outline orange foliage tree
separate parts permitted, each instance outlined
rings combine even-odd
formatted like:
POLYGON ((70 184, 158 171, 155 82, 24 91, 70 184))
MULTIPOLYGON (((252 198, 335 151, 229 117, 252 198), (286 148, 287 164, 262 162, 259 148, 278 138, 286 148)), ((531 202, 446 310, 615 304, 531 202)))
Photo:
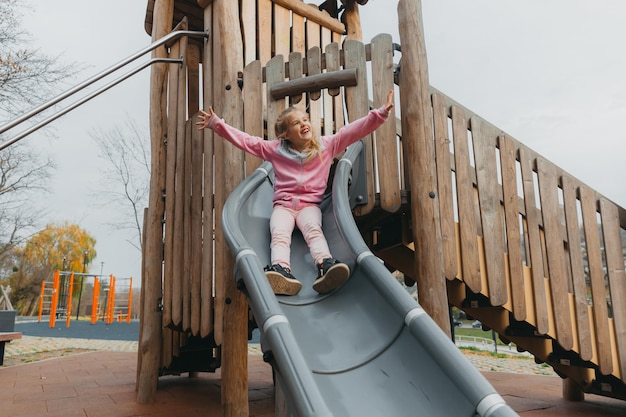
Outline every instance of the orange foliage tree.
POLYGON ((12 302, 15 308, 22 314, 29 314, 33 312, 33 307, 36 303, 42 281, 51 280, 55 270, 64 270, 76 272, 88 272, 87 268, 96 255, 95 247, 96 241, 91 235, 77 225, 65 223, 60 225, 47 225, 45 229, 34 235, 20 248, 15 251, 13 272, 9 280, 12 290, 12 302))

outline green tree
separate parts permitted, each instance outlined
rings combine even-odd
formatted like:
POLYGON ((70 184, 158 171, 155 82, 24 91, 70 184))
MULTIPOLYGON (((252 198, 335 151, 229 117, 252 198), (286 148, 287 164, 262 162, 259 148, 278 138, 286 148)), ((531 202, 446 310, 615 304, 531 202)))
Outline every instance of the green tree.
POLYGON ((65 223, 60 225, 47 225, 45 229, 34 235, 21 247, 14 251, 13 262, 13 271, 9 279, 12 290, 11 300, 15 308, 22 314, 27 315, 34 311, 40 291, 42 281, 51 280, 56 270, 64 270, 78 272, 83 272, 83 267, 90 264, 96 255, 95 247, 96 241, 91 235, 77 225, 65 223))

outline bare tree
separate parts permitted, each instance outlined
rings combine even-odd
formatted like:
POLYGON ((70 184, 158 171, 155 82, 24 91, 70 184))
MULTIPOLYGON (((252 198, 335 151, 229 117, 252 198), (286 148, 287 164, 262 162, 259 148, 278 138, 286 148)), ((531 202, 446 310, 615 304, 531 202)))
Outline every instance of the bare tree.
POLYGON ((135 239, 127 241, 141 252, 142 248, 142 238, 143 208, 147 206, 150 171, 150 147, 148 135, 140 130, 135 122, 128 119, 123 127, 117 126, 107 130, 97 130, 90 132, 90 136, 96 143, 99 149, 99 157, 108 163, 103 173, 104 179, 101 189, 97 191, 98 197, 106 196, 103 202, 113 205, 123 213, 119 220, 111 225, 117 229, 133 230, 135 239))
MULTIPOLYGON (((81 68, 75 64, 63 64, 58 57, 49 57, 30 45, 31 37, 21 26, 22 13, 28 10, 28 3, 23 0, 0 0, 0 124, 41 103, 58 93, 63 86, 62 81, 76 74, 81 68)), ((42 218, 41 211, 34 209, 31 203, 33 193, 47 192, 47 182, 54 165, 49 158, 41 155, 31 147, 20 144, 15 144, 0 152, 0 281, 6 278, 17 266, 14 259, 15 249, 36 230, 42 218)))
POLYGON ((0 0, 0 118, 10 118, 31 107, 40 104, 57 92, 62 81, 77 73, 80 69, 75 63, 63 64, 59 57, 51 57, 44 54, 38 49, 30 47, 31 37, 21 26, 22 11, 27 10, 23 0, 0 0))

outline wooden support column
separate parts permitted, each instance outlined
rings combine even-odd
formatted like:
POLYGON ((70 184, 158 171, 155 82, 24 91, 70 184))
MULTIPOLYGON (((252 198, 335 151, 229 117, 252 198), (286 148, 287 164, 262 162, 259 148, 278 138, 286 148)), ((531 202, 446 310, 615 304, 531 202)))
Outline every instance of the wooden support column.
MULTIPOLYGON (((248 305, 245 296, 236 288, 233 276, 233 260, 225 241, 221 224, 223 204, 230 193, 244 178, 243 152, 221 138, 216 137, 216 182, 220 184, 215 196, 216 218, 216 280, 222 280, 224 301, 222 324, 222 404, 224 416, 248 416, 247 341, 248 305), (222 153, 217 153, 220 148, 222 153)), ((243 48, 239 20, 239 3, 231 0, 213 0, 214 65, 216 112, 228 123, 238 128, 243 128, 243 105, 241 91, 238 85, 239 74, 243 72, 243 48)))
MULTIPOLYGON (((143 253, 144 273, 142 291, 143 304, 141 322, 141 338, 139 342, 140 367, 137 386, 137 403, 151 403, 155 400, 161 356, 161 339, 162 333, 160 303, 162 295, 161 275, 163 247, 162 237, 163 233, 162 221, 164 212, 163 194, 165 186, 165 155, 164 142, 167 122, 166 109, 167 75, 167 63, 152 65, 150 85, 150 125, 151 147, 151 170, 148 217, 145 227, 146 242, 143 253)), ((169 33, 173 16, 173 0, 156 0, 153 13, 152 41, 156 41, 169 33)), ((153 51, 152 56, 156 58, 167 57, 166 47, 162 46, 153 51)))
POLYGON ((400 75, 400 97, 402 116, 403 147, 407 156, 411 198, 413 233, 415 248, 415 267, 418 286, 418 298, 421 305, 446 333, 450 335, 450 324, 448 316, 448 304, 443 266, 442 245, 434 148, 432 133, 432 122, 427 61, 420 0, 400 0, 398 6, 399 32, 403 48, 400 75))

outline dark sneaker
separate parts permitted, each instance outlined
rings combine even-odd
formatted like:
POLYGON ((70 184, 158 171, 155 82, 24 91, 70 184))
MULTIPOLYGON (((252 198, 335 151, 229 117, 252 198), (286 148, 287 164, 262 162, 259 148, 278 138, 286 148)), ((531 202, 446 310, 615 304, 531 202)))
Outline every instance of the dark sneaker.
POLYGON ((350 271, 349 267, 345 264, 338 261, 333 258, 326 258, 322 263, 318 265, 319 275, 318 279, 313 284, 313 289, 319 293, 324 294, 328 293, 342 285, 349 279, 350 271))
POLYGON ((296 295, 301 289, 302 285, 291 273, 289 269, 277 264, 264 267, 265 274, 275 295, 296 295))

